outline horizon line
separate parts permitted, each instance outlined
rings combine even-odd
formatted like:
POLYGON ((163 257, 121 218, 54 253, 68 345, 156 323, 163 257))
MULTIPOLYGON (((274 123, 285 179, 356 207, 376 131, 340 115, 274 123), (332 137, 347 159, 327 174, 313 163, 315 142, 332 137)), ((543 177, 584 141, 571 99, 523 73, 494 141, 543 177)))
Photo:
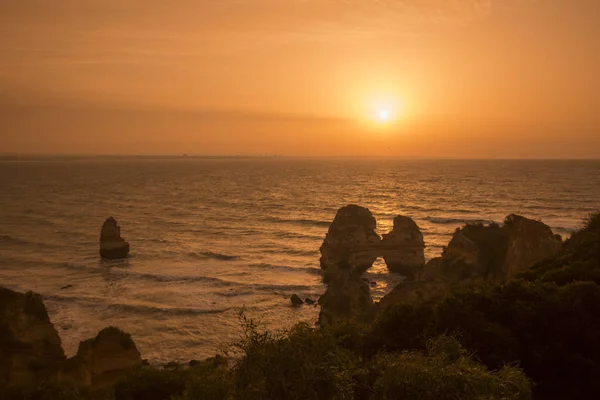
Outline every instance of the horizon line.
POLYGON ((502 161, 520 160, 541 161, 600 161, 600 157, 592 158, 594 157, 457 157, 447 156, 439 157, 417 156, 398 156, 356 155, 304 155, 266 154, 187 154, 183 153, 179 154, 115 154, 57 153, 0 153, 0 161, 18 161, 24 159, 81 159, 102 158, 106 159, 127 158, 180 159, 246 159, 250 158, 255 159, 304 159, 393 159, 416 160, 475 160, 483 161, 487 160, 502 161))

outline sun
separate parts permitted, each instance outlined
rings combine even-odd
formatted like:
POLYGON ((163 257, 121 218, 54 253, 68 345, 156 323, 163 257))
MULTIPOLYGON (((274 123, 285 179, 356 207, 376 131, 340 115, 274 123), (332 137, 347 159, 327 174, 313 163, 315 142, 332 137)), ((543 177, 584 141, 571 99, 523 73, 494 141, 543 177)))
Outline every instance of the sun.
POLYGON ((394 126, 404 117, 404 108, 399 99, 390 97, 384 97, 382 96, 371 100, 367 103, 368 117, 371 124, 382 126, 394 126))
POLYGON ((389 120, 391 116, 390 113, 390 111, 386 108, 381 108, 383 109, 379 109, 377 116, 379 121, 381 122, 385 122, 389 120))

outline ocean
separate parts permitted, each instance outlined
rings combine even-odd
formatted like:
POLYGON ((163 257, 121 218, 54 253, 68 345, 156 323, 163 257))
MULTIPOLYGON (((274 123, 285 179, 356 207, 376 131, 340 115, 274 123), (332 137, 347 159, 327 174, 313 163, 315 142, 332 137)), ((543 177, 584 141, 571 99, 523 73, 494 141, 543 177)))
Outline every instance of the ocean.
MULTIPOLYGON (((319 247, 337 210, 351 202, 369 208, 377 219, 379 234, 389 232, 394 216, 401 214, 414 218, 425 236, 427 258, 438 256, 456 228, 468 222, 502 221, 507 214, 515 213, 544 221, 565 238, 580 226, 585 215, 600 211, 600 161, 482 161, 440 160, 141 157, 83 158, 47 158, 0 161, 0 285, 19 291, 34 290, 42 295, 68 355, 75 354, 79 342, 94 336, 105 326, 117 326, 131 333, 144 358, 155 364, 207 358, 242 334, 238 317, 241 310, 268 329, 282 329, 302 320, 314 324, 320 308, 311 306, 291 307, 289 298, 293 293, 316 300, 324 292, 319 265, 319 247), (100 228, 108 216, 115 216, 132 248, 129 259, 119 262, 100 262, 98 251, 100 228)), ((367 278, 378 283, 371 293, 378 300, 403 278, 387 272, 383 260, 376 261, 367 278)))

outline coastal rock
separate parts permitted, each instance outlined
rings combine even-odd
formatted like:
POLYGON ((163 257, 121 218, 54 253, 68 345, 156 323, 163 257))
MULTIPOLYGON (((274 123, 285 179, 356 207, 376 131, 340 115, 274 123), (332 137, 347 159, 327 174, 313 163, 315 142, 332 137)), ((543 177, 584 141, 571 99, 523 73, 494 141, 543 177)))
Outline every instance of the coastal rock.
POLYGON ((554 235, 550 227, 541 222, 514 215, 508 215, 503 226, 493 223, 488 225, 478 224, 467 225, 457 231, 449 244, 442 254, 441 265, 442 274, 451 280, 458 281, 477 279, 497 281, 502 281, 512 278, 518 273, 530 267, 537 262, 554 255, 559 251, 562 245, 561 240, 554 235))
POLYGON ((346 319, 367 320, 372 317, 373 309, 373 301, 370 292, 370 288, 368 284, 358 277, 354 275, 348 274, 349 275, 340 276, 329 284, 327 290, 320 298, 318 302, 321 307, 319 318, 319 323, 321 327, 329 326, 337 321, 346 319))
POLYGON ((113 217, 109 217, 104 223, 101 230, 100 245, 100 254, 102 259, 110 260, 126 258, 129 252, 129 243, 122 238, 120 234, 120 228, 116 221, 113 217))
POLYGON ((381 239, 375 231, 376 227, 376 220, 368 209, 355 205, 348 205, 338 210, 320 249, 321 254, 320 263, 325 273, 323 278, 327 282, 339 273, 349 273, 358 275, 370 268, 379 255, 381 239), (341 261, 347 269, 342 271, 338 268, 341 261))
POLYGON ((480 254, 479 246, 463 231, 464 229, 456 232, 446 248, 444 250, 440 262, 440 268, 443 275, 447 278, 455 280, 463 280, 476 275, 479 267, 478 263, 480 254))
POLYGON ((425 247, 423 236, 417 224, 411 218, 400 215, 394 218, 392 231, 383 235, 381 246, 381 253, 389 270, 404 275, 408 279, 413 279, 425 263, 424 249, 425 247))
POLYGON ((32 292, 18 293, 8 289, 0 287, 0 382, 4 381, 13 384, 21 384, 28 385, 52 378, 57 368, 65 359, 60 338, 56 330, 50 321, 44 304, 40 295, 32 292))
POLYGON ((411 303, 417 301, 426 301, 441 295, 449 290, 449 284, 443 281, 420 281, 414 280, 412 281, 405 281, 400 283, 390 292, 381 298, 381 299, 377 304, 377 311, 379 312, 384 309, 404 303, 411 303))
POLYGON ((290 299, 291 302, 293 306, 299 306, 304 304, 303 300, 297 295, 295 294, 293 294, 290 299))
POLYGON ((424 281, 436 281, 444 279, 441 269, 442 259, 441 257, 437 257, 428 261, 420 272, 418 279, 424 281))
POLYGON ((80 343, 77 354, 73 357, 67 360, 59 375, 59 381, 78 387, 97 389, 113 385, 132 369, 142 365, 143 361, 137 348, 130 335, 114 327, 108 327, 99 332, 96 337, 80 343))
POLYGON ((510 231, 505 259, 504 268, 508 279, 512 278, 517 274, 528 268, 534 264, 544 259, 555 255, 561 250, 562 244, 562 240, 554 234, 549 226, 541 222, 515 215, 511 215, 505 220, 505 225, 510 231))

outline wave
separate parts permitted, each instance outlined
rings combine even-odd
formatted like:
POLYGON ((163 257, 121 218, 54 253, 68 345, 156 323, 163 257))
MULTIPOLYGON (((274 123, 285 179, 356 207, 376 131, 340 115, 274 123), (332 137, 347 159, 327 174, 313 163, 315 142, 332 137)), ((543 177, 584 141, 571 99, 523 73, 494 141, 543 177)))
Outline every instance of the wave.
POLYGON ((495 223, 491 220, 479 219, 458 218, 446 217, 430 217, 430 216, 423 219, 435 224, 445 225, 454 224, 480 224, 478 223, 484 224, 495 223))
POLYGON ((556 226, 552 226, 551 228, 554 233, 558 233, 567 234, 569 235, 577 231, 577 228, 573 227, 569 228, 568 227, 556 226))
POLYGON ((276 217, 264 218, 264 222, 281 223, 295 224, 297 225, 310 226, 323 227, 328 228, 332 223, 328 221, 319 220, 307 219, 299 218, 301 219, 288 219, 276 217))
POLYGON ((255 263, 248 266, 252 268, 265 270, 272 271, 301 272, 316 273, 320 273, 320 269, 313 267, 296 267, 280 265, 276 265, 267 263, 255 263))
MULTIPOLYGON (((119 277, 124 278, 145 280, 153 282, 168 283, 180 282, 181 283, 207 283, 215 287, 230 287, 243 288, 261 291, 271 291, 286 292, 294 290, 308 290, 314 288, 308 285, 264 284, 239 282, 201 275, 196 276, 182 275, 155 274, 149 273, 140 273, 126 269, 118 268, 107 269, 102 267, 87 267, 83 265, 64 263, 62 265, 70 268, 85 269, 92 273, 105 273, 117 278, 119 277)), ((273 266, 276 268, 288 268, 296 270, 308 270, 315 272, 315 268, 300 268, 273 266)), ((235 295, 241 295, 240 293, 235 295)))
POLYGON ((207 258, 219 260, 224 261, 230 261, 235 260, 240 258, 240 256, 223 254, 210 251, 204 251, 202 252, 192 252, 188 253, 189 256, 199 258, 205 259, 207 258))
POLYGON ((286 248, 282 246, 281 248, 273 249, 265 249, 261 251, 264 253, 273 254, 282 255, 280 254, 294 255, 312 257, 318 256, 319 252, 319 249, 313 250, 302 250, 298 249, 286 248))
POLYGON ((5 244, 24 246, 39 247, 47 248, 58 247, 47 243, 32 241, 27 240, 8 235, 0 235, 0 243, 5 244))
POLYGON ((323 237, 315 235, 309 235, 301 233, 298 233, 286 231, 280 231, 273 234, 277 237, 284 238, 298 239, 313 240, 321 240, 324 238, 323 237))
POLYGON ((201 282, 210 283, 216 286, 224 287, 234 285, 237 283, 224 280, 218 278, 205 276, 201 275, 197 276, 188 276, 184 275, 180 276, 174 275, 162 275, 147 273, 138 273, 127 271, 121 271, 115 274, 120 275, 128 276, 151 281, 164 283, 171 282, 201 282))
MULTIPOLYGON (((431 212, 451 213, 466 214, 472 214, 476 212, 476 211, 472 209, 450 208, 428 207, 418 205, 414 205, 406 204, 399 206, 399 210, 408 210, 412 211, 431 212)), ((397 216, 397 213, 392 215, 397 216)))
POLYGON ((129 313, 154 314, 166 314, 174 316, 219 314, 224 313, 232 309, 232 307, 219 308, 215 309, 203 309, 183 307, 178 307, 158 306, 139 304, 115 303, 105 303, 105 300, 101 298, 55 295, 43 295, 44 300, 63 302, 71 304, 75 303, 81 306, 97 308, 104 308, 121 311, 129 313))

